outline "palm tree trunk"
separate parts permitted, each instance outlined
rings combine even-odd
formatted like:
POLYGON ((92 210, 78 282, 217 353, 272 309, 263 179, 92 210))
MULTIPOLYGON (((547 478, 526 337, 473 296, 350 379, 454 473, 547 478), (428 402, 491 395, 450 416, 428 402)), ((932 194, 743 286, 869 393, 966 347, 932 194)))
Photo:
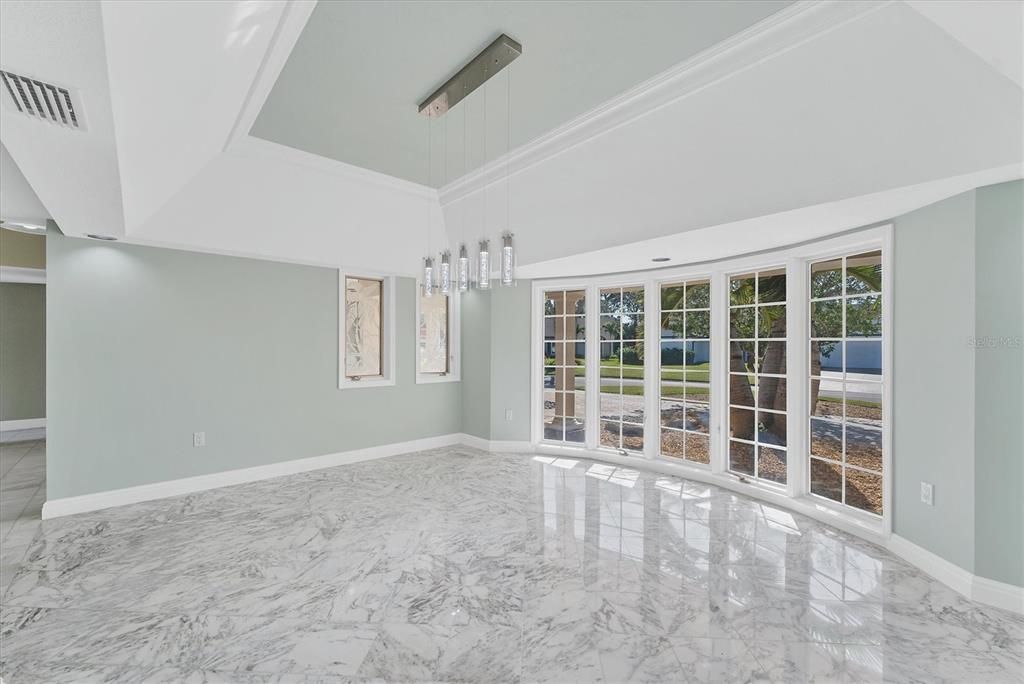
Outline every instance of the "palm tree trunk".
MULTIPOLYGON (((748 370, 744 361, 741 346, 736 342, 731 342, 730 350, 729 403, 747 406, 754 406, 754 399, 747 376, 748 370)), ((754 439, 754 412, 730 407, 730 434, 735 437, 746 439, 754 439)), ((737 330, 733 327, 730 334, 734 337, 738 335, 737 330)))

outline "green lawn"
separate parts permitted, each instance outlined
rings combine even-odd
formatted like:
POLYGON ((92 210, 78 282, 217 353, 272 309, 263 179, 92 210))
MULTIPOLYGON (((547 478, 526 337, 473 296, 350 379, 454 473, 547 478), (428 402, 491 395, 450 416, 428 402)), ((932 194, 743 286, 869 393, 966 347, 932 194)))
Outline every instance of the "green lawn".
MULTIPOLYGON (((623 378, 634 379, 644 379, 644 366, 638 365, 622 365, 618 360, 602 359, 600 374, 602 378, 618 378, 620 370, 623 378)), ((668 365, 662 366, 662 380, 677 380, 681 377, 678 371, 687 370, 688 374, 687 379, 692 381, 709 382, 709 363, 688 366, 676 365, 668 365)), ((582 359, 576 358, 575 376, 580 377, 585 376, 585 370, 582 359)), ((546 366, 554 363, 554 358, 548 357, 544 359, 546 366)))
MULTIPOLYGON (((709 394, 706 388, 698 387, 673 386, 661 388, 661 397, 688 396, 699 401, 705 401, 709 399, 709 394)), ((625 395, 636 396, 641 396, 644 394, 642 386, 634 385, 629 385, 621 387, 621 393, 625 395)), ((602 392, 609 393, 618 393, 620 388, 616 385, 602 385, 602 392)))
MULTIPOLYGON (((880 408, 882 403, 866 400, 855 399, 847 398, 845 402, 849 405, 858 406, 869 408, 880 408)), ((840 397, 819 396, 817 401, 835 403, 840 403, 844 400, 840 397)))

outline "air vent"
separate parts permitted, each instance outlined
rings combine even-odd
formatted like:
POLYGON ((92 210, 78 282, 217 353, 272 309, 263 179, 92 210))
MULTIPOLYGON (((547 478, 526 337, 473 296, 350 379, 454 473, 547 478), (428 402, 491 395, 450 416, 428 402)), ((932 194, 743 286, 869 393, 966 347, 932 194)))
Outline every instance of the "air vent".
POLYGON ((73 89, 0 69, 0 77, 3 92, 0 97, 8 108, 40 120, 47 121, 58 125, 80 130, 84 129, 83 113, 73 89))

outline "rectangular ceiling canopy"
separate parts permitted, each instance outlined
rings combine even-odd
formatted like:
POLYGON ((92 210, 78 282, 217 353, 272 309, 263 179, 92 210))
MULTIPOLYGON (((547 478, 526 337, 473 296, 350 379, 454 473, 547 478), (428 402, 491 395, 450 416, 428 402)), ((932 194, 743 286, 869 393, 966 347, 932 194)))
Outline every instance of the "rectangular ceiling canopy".
POLYGON ((505 34, 501 35, 471 60, 458 72, 419 105, 419 112, 433 118, 440 117, 448 111, 522 54, 522 45, 505 34))

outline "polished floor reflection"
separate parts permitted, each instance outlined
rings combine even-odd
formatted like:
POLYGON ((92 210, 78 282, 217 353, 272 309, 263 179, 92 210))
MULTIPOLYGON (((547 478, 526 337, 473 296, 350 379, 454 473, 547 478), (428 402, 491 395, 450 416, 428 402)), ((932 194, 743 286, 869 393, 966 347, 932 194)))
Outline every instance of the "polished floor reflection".
POLYGON ((818 523, 715 487, 589 461, 538 456, 494 455, 459 447, 424 452, 44 522, 24 551, 2 600, 0 672, 11 682, 93 681, 300 682, 364 681, 638 681, 1019 682, 1024 672, 1024 618, 967 601, 885 551, 818 523))

